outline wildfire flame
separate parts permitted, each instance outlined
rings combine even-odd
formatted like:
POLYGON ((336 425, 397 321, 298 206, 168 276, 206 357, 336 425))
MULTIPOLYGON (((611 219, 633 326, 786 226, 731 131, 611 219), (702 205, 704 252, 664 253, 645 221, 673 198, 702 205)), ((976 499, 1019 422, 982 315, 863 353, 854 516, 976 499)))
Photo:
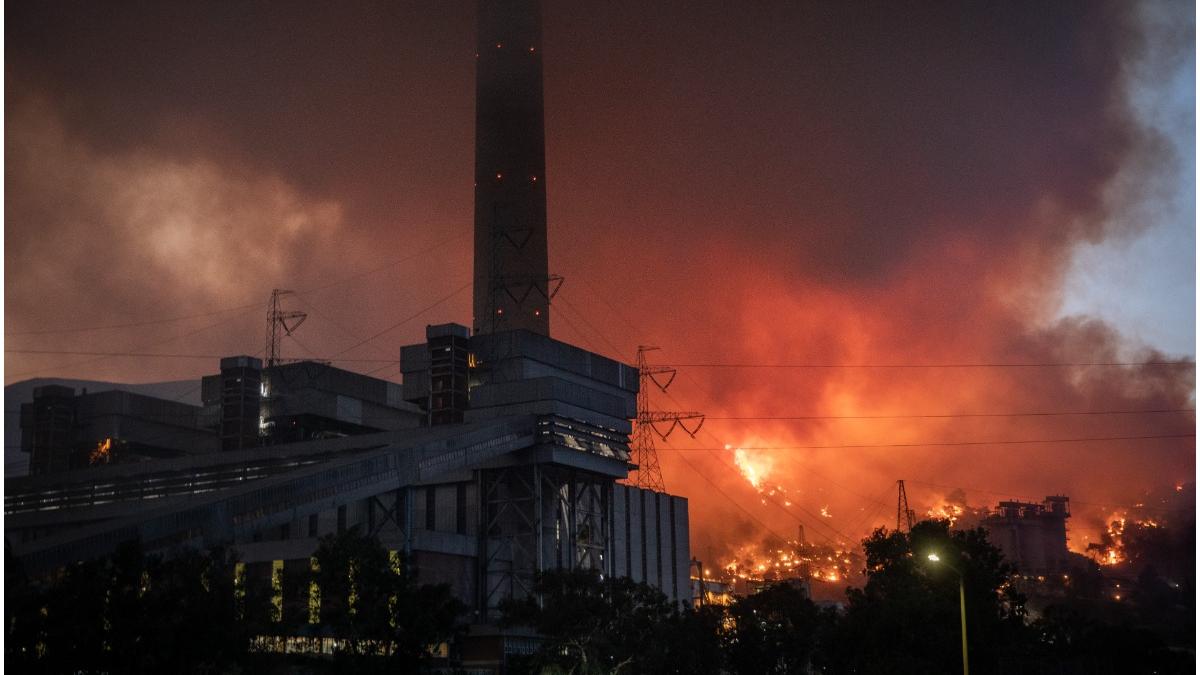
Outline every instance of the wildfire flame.
POLYGON ((1121 513, 1114 513, 1110 518, 1107 526, 1101 537, 1100 543, 1089 544, 1087 548, 1088 552, 1093 554, 1097 562, 1102 565, 1111 566, 1120 565, 1127 560, 1124 538, 1127 527, 1130 523, 1137 527, 1148 529, 1158 528, 1163 526, 1161 521, 1150 518, 1129 521, 1127 514, 1121 513))
POLYGON ((724 583, 734 584, 806 578, 821 582, 833 583, 851 580, 861 566, 861 555, 855 551, 838 549, 828 544, 801 543, 797 541, 788 541, 782 549, 768 549, 750 545, 743 546, 734 557, 721 566, 721 578, 724 583))
POLYGON ((726 445, 726 450, 732 450, 735 463, 742 475, 754 488, 760 492, 764 490, 765 480, 770 474, 773 467, 773 462, 770 457, 761 455, 753 456, 744 449, 726 445))
POLYGON ((958 520, 962 517, 965 511, 964 507, 958 504, 946 503, 945 504, 931 508, 926 512, 926 516, 931 519, 938 520, 948 520, 952 528, 958 520))

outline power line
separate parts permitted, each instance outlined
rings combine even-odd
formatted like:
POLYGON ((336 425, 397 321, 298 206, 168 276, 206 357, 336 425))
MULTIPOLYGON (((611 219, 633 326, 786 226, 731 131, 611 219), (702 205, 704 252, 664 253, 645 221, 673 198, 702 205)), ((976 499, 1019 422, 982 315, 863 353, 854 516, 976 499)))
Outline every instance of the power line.
MULTIPOLYGON (((342 322, 331 318, 325 315, 322 311, 318 310, 314 303, 300 294, 293 291, 293 296, 301 301, 310 314, 319 318, 333 325, 339 332, 353 340, 358 341, 362 340, 361 336, 347 329, 342 322)), ((380 350, 384 350, 384 348, 374 343, 372 347, 380 350)))
MULTIPOLYGON (((207 330, 220 326, 245 315, 248 310, 243 310, 234 316, 225 318, 213 323, 161 340, 157 340, 142 344, 133 349, 141 349, 152 348, 167 344, 196 335, 207 330)), ((47 370, 51 372, 68 368, 72 368, 110 358, 106 355, 98 355, 94 357, 69 363, 52 366, 47 370)), ((46 371, 44 367, 6 375, 10 378, 14 379, 46 371)), ((6 350, 15 352, 18 350, 6 350)))
MULTIPOLYGON (((1038 501, 1034 497, 1022 496, 1020 492, 987 490, 965 486, 955 486, 912 479, 907 482, 938 488, 954 490, 959 489, 966 491, 1013 498, 1019 498, 1031 501, 1038 501)), ((1135 510, 1139 509, 1159 511, 1172 513, 1192 510, 1187 507, 1174 508, 1147 506, 1130 505, 1094 502, 1072 499, 1070 503, 1116 509, 1135 510)))
POLYGON ((466 284, 413 314, 405 318, 343 350, 336 355, 335 358, 355 349, 372 341, 420 316, 430 310, 453 298, 473 284, 473 280, 468 280, 466 284))
MULTIPOLYGON (((940 447, 1052 443, 1117 441, 1122 440, 1135 440, 1195 438, 1195 433, 1190 434, 1175 434, 1128 436, 1108 436, 1044 439, 1003 439, 971 441, 874 444, 818 445, 766 446, 736 446, 743 450, 768 450, 845 449, 899 448, 940 447)), ((728 448, 691 447, 674 449, 688 451, 720 451, 728 448)))
MULTIPOLYGON (((591 330, 595 333, 614 350, 617 354, 621 355, 622 351, 600 331, 583 317, 581 313, 563 299, 563 303, 567 305, 573 311, 580 315, 591 330)), ((761 498, 768 500, 778 508, 782 510, 797 522, 803 525, 806 522, 784 505, 779 503, 769 495, 763 493, 759 493, 761 498)), ((836 535, 848 541, 852 539, 823 521, 821 518, 800 507, 814 519, 814 521, 830 530, 836 535)), ((688 464, 689 468, 698 473, 725 497, 733 501, 730 497, 718 488, 706 475, 701 472, 687 460, 685 455, 680 454, 680 458, 684 460, 688 464)), ((736 472, 736 468, 731 465, 718 453, 714 453, 718 460, 727 467, 736 472)), ((814 533, 822 537, 835 546, 839 544, 831 538, 818 530, 814 530, 814 533)), ((673 401, 678 403, 670 392, 663 392, 673 401)), ((579 331, 568 318, 568 322, 578 334, 579 331)), ((740 504, 734 502, 739 508, 748 513, 740 504)), ((565 313, 559 313, 565 320, 567 317, 565 313)), ((706 429, 706 433, 712 434, 706 429)), ((762 521, 757 521, 762 525, 762 521)))
POLYGON ((225 313, 257 307, 259 303, 250 303, 243 305, 215 310, 210 312, 159 319, 99 326, 21 331, 4 333, 5 337, 31 335, 39 335, 84 332, 111 330, 160 324, 214 316, 225 313))
POLYGON ((971 363, 859 364, 833 364, 799 363, 768 364, 760 363, 683 363, 676 366, 682 368, 732 368, 759 369, 911 369, 930 368, 959 369, 982 368, 1047 368, 1082 367, 1195 367, 1195 361, 1148 361, 1144 362, 1038 362, 1016 363, 971 363))
POLYGON ((426 247, 409 255, 403 257, 353 275, 319 286, 298 291, 300 293, 312 294, 365 277, 414 259, 448 244, 462 239, 468 236, 469 232, 464 232, 426 247))
POLYGON ((1142 414, 1161 413, 1196 413, 1194 408, 1179 409, 1110 410, 1090 411, 1061 411, 974 413, 866 415, 814 415, 792 416, 707 416, 708 420, 771 421, 842 420, 856 420, 925 419, 981 418, 1004 417, 1078 416, 1097 415, 1142 414))
MULTIPOLYGON (((83 327, 73 327, 7 332, 5 336, 41 335, 86 332, 141 327, 208 317, 235 311, 258 307, 261 303, 249 303, 201 313, 126 323, 83 327)), ((406 256, 356 274, 319 286, 304 290, 303 293, 314 293, 351 282, 416 258, 465 237, 465 233, 443 240, 406 256)))
MULTIPOLYGON (((681 455, 681 459, 683 459, 686 466, 702 478, 719 494, 748 516, 767 532, 777 537, 786 542, 788 538, 782 535, 777 532, 718 486, 709 476, 695 467, 687 457, 681 455)), ((828 537, 822 534, 829 542, 834 543, 828 537)))
MULTIPOLYGON (((737 420, 795 420, 944 418, 1029 417, 1115 414, 1141 414, 1194 412, 1194 409, 1155 409, 1146 410, 1083 411, 1002 413, 979 413, 845 416, 820 415, 779 417, 713 417, 708 419, 737 420)), ((917 365, 887 365, 883 366, 859 365, 824 366, 795 364, 781 367, 824 367, 865 368, 869 367, 896 368, 943 367, 947 368, 1020 367, 1109 366, 1179 365, 1195 366, 1189 362, 1146 362, 1142 363, 1071 363, 1049 364, 939 364, 917 365)), ((1089 439, 1028 440, 998 441, 1003 444, 1127 440, 1168 437, 1195 437, 1193 436, 1161 436, 1129 437, 1108 437, 1089 439)), ((678 367, 745 367, 772 368, 781 366, 761 364, 685 364, 678 367)), ((878 446, 810 446, 813 450, 828 447, 921 447, 934 444, 891 444, 878 446)), ((584 318, 589 328, 620 355, 620 350, 600 331, 584 318)), ((596 293, 620 319, 632 328, 633 326, 620 311, 605 299, 602 294, 596 293)), ((763 498, 768 499, 799 522, 804 521, 764 493, 763 498)), ((846 535, 810 513, 814 520, 847 539, 846 535)), ((955 443, 938 443, 937 446, 958 445, 986 445, 992 442, 955 443)), ((734 470, 719 453, 718 449, 704 448, 703 450, 714 453, 723 464, 734 470)), ((712 484, 711 480, 688 461, 688 467, 712 484)), ((689 450, 701 448, 671 448, 677 450, 689 450)), ((683 374, 696 384, 687 372, 683 374)), ((680 453, 680 458, 687 460, 686 455, 680 453)), ((873 511, 867 518, 868 522, 873 515, 873 511)), ((572 307, 577 314, 582 314, 572 307)), ((674 399, 669 392, 668 397, 674 399)))
MULTIPOLYGON (((70 355, 108 357, 168 358, 195 359, 219 359, 228 356, 228 354, 203 354, 136 352, 109 352, 65 350, 5 349, 5 353, 37 354, 42 355, 70 355)), ((311 360, 325 361, 371 363, 398 363, 398 359, 370 358, 324 358, 312 357, 311 360)))

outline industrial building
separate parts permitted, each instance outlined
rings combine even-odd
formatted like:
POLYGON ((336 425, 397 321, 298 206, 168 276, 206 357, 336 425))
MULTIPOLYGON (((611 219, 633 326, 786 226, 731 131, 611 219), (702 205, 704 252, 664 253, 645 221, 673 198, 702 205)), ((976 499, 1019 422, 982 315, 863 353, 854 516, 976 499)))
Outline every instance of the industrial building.
MULTIPOLYGON (((247 578, 269 578, 273 570, 308 563, 320 536, 353 528, 377 536, 388 549, 405 552, 424 583, 446 582, 471 609, 471 637, 495 648, 471 650, 476 668, 501 664, 505 654, 529 650, 528 636, 507 634, 494 626, 500 600, 529 595, 535 575, 543 570, 588 568, 653 584, 675 602, 691 602, 688 504, 679 497, 619 483, 631 470, 629 441, 640 382, 639 369, 551 338, 550 303, 560 278, 548 274, 540 2, 478 3, 474 316, 470 328, 456 324, 429 325, 424 342, 400 347, 401 385, 310 362, 267 365, 248 355, 221 360, 221 373, 203 379, 203 409, 190 408, 206 451, 136 463, 114 463, 55 474, 55 466, 28 477, 6 479, 5 536, 29 572, 42 574, 74 561, 110 553, 123 541, 139 538, 148 550, 222 544, 234 546, 247 564, 247 578)), ((46 396, 39 430, 65 414, 59 401, 46 396)), ((42 445, 59 443, 59 435, 48 434, 42 445)))
POLYGON ((32 402, 20 407, 21 450, 30 454, 30 473, 36 475, 57 473, 99 464, 119 462, 138 462, 212 452, 217 449, 217 440, 214 434, 202 428, 203 412, 199 407, 120 390, 89 393, 85 390, 78 394, 70 387, 47 385, 34 389, 32 402))
POLYGON ((264 368, 260 359, 247 356, 222 358, 220 374, 203 377, 202 400, 206 412, 219 423, 222 449, 227 450, 418 427, 422 425, 424 414, 418 406, 404 401, 398 384, 313 361, 282 363, 264 368))
POLYGON ((1003 552, 1006 561, 1014 565, 1022 575, 1044 575, 1057 574, 1069 571, 1072 561, 1067 546, 1066 520, 1070 517, 1069 497, 1063 496, 1048 496, 1042 503, 1011 501, 1000 501, 996 510, 988 515, 980 524, 988 531, 989 541, 1003 552))

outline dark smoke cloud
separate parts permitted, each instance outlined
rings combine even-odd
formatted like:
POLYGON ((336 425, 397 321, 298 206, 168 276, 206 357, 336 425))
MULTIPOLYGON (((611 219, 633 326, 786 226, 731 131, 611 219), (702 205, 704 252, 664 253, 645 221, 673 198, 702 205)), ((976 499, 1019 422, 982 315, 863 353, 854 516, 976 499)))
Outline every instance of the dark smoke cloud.
MULTIPOLYGON (((636 344, 660 344, 666 362, 800 362, 813 364, 1153 361, 1169 358, 1124 340, 1117 329, 1092 319, 1057 315, 1068 261, 1079 243, 1134 233, 1142 221, 1118 217, 1163 166, 1164 145, 1130 113, 1128 83, 1148 39, 1129 3, 802 3, 618 2, 545 4, 545 44, 551 267, 568 276, 553 320, 555 336, 631 361, 636 344)), ((471 221, 473 25, 470 3, 233 3, 17 3, 6 9, 6 331, 133 321, 264 301, 272 286, 310 288, 468 233, 471 221)), ((886 522, 896 478, 964 486, 973 503, 1066 491, 1084 502, 1113 503, 1194 474, 1194 444, 1189 438, 1057 445, 774 452, 774 481, 793 490, 811 539, 886 522), (824 505, 835 515, 825 526, 808 516, 824 505)), ((1194 406, 1194 370, 1188 368, 692 370, 658 403, 727 416, 1157 409, 1194 406)), ((693 445, 830 445, 1190 433, 1192 415, 801 422, 711 422, 693 445)), ((320 310, 300 339, 318 355, 331 355, 448 294, 469 276, 470 254, 465 240, 311 301, 320 310)), ((692 497, 693 519, 708 541, 760 538, 758 519, 791 536, 797 519, 762 503, 721 453, 689 452, 692 463, 755 516, 733 508, 671 450, 662 451, 670 488, 692 497)), ((198 375, 213 363, 112 360, 65 368, 63 359, 9 358, 6 375, 58 367, 54 374, 145 380, 198 375)), ((172 350, 253 352, 261 342, 261 312, 255 310, 227 325, 170 343, 172 350)), ((422 323, 469 320, 468 298, 462 295, 347 357, 393 357, 399 343, 419 339, 422 323)), ((45 337, 44 343, 64 348, 129 346, 128 333, 45 337)), ((201 322, 151 329, 136 339, 166 341, 201 322)), ((1194 51, 1194 30, 1174 48, 1194 51)))

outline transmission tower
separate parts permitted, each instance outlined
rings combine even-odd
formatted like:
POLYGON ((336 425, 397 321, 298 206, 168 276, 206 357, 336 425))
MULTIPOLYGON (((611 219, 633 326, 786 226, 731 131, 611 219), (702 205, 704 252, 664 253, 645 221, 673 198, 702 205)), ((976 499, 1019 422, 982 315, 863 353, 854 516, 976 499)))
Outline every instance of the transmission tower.
POLYGON ((909 509, 904 480, 897 480, 898 488, 898 496, 896 528, 897 531, 911 531, 915 521, 915 511, 909 509))
POLYGON ((639 467, 626 481, 630 484, 660 492, 666 492, 655 446, 655 435, 664 440, 678 427, 693 437, 703 425, 704 414, 696 412, 675 412, 651 411, 649 405, 649 384, 653 383, 661 392, 666 392, 676 375, 676 370, 668 366, 652 366, 647 363, 646 353, 660 348, 651 346, 638 346, 637 365, 639 373, 639 388, 637 398, 637 417, 631 440, 631 461, 639 467), (694 428, 688 426, 686 422, 698 420, 694 428))
POLYGON ((267 356, 267 366, 272 367, 278 364, 282 359, 281 348, 281 340, 284 335, 290 335, 303 323, 307 316, 306 312, 282 309, 280 299, 285 296, 294 294, 293 290, 273 289, 267 319, 267 342, 265 352, 267 356))

